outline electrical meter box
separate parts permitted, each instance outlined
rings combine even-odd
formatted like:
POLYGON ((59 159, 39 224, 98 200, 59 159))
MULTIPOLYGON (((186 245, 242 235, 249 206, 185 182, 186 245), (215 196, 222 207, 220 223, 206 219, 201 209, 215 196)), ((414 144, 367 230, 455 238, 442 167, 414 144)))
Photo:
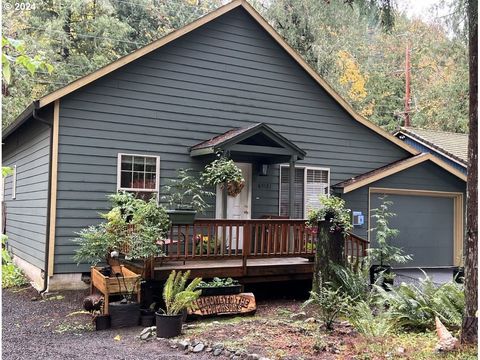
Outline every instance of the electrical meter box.
POLYGON ((362 212, 358 211, 353 211, 353 226, 360 226, 364 225, 364 216, 362 212))

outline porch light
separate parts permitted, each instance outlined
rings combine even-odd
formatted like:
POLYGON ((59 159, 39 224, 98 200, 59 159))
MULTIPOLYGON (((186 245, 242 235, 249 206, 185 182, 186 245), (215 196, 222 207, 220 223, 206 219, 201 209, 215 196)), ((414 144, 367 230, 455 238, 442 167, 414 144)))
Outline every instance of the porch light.
POLYGON ((268 164, 262 164, 261 167, 260 175, 263 176, 267 176, 268 174, 268 166, 269 168, 268 164))

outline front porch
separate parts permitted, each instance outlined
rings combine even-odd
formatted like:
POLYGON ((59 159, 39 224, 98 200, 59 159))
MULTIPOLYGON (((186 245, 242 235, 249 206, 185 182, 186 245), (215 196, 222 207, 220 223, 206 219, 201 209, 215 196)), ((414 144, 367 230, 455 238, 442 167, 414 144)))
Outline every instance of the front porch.
MULTIPOLYGON (((193 225, 175 225, 171 227, 168 239, 159 243, 165 255, 154 259, 149 271, 150 277, 159 280, 165 280, 172 270, 191 270, 193 276, 200 276, 204 278, 223 277, 234 277, 247 283, 252 282, 279 281, 307 279, 312 278, 313 264, 316 248, 316 230, 307 227, 304 219, 253 219, 243 220, 221 219, 197 219, 193 225)), ((345 241, 345 260, 353 266, 357 266, 366 253, 368 241, 348 232, 345 241)), ((129 266, 134 268, 139 266, 131 263, 129 266)))

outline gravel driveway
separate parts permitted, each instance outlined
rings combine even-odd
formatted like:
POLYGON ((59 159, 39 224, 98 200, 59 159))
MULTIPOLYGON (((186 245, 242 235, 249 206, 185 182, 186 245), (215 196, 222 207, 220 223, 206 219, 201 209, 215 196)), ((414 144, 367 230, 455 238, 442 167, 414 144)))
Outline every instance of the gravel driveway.
POLYGON ((47 300, 31 300, 37 297, 37 292, 31 288, 24 288, 19 290, 4 290, 2 294, 3 305, 2 344, 3 359, 11 360, 18 359, 26 360, 33 359, 59 359, 64 360, 83 359, 124 359, 128 360, 171 359, 194 359, 201 360, 211 358, 207 354, 199 355, 185 355, 181 352, 171 348, 166 340, 155 340, 144 342, 136 338, 143 327, 119 329, 112 329, 104 331, 94 331, 91 324, 91 315, 74 313, 82 310, 83 298, 87 295, 87 291, 72 291, 64 292, 47 300), (119 334, 120 340, 113 339, 119 334))

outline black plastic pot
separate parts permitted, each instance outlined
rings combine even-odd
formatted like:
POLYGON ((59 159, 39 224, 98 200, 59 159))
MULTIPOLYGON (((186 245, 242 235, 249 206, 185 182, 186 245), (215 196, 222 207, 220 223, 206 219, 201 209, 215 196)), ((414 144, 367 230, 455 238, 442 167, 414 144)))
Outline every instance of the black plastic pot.
POLYGON ((112 270, 111 266, 106 266, 102 268, 99 271, 101 274, 107 277, 110 277, 112 274, 112 270))
POLYGON ((139 326, 140 316, 140 303, 131 303, 113 302, 109 304, 109 309, 111 325, 112 328, 127 327, 139 326))
POLYGON ((384 274, 385 275, 389 275, 393 274, 393 272, 391 266, 387 265, 372 265, 369 272, 370 274, 370 282, 371 284, 375 284, 379 278, 380 277, 382 277, 382 280, 378 283, 376 284, 382 287, 386 290, 390 290, 388 285, 393 286, 393 278, 385 278, 384 274))
POLYGON ((236 285, 217 287, 198 287, 197 290, 202 290, 202 296, 228 295, 237 294, 241 293, 242 289, 242 285, 238 284, 240 285, 236 285))
POLYGON ((141 313, 140 318, 140 322, 141 326, 146 327, 150 327, 154 325, 155 325, 155 311, 148 309, 141 309, 140 312, 141 313))
POLYGON ((170 338, 178 336, 181 334, 182 326, 183 321, 182 320, 183 314, 173 315, 169 315, 161 314, 157 312, 156 315, 156 329, 157 337, 162 338, 170 338))
POLYGON ((95 327, 97 331, 109 329, 111 326, 110 316, 108 315, 99 315, 95 317, 95 327))
POLYGON ((173 210, 167 210, 167 214, 169 215, 170 220, 173 225, 193 225, 195 220, 195 217, 197 212, 195 210, 191 209, 177 209, 173 210))

